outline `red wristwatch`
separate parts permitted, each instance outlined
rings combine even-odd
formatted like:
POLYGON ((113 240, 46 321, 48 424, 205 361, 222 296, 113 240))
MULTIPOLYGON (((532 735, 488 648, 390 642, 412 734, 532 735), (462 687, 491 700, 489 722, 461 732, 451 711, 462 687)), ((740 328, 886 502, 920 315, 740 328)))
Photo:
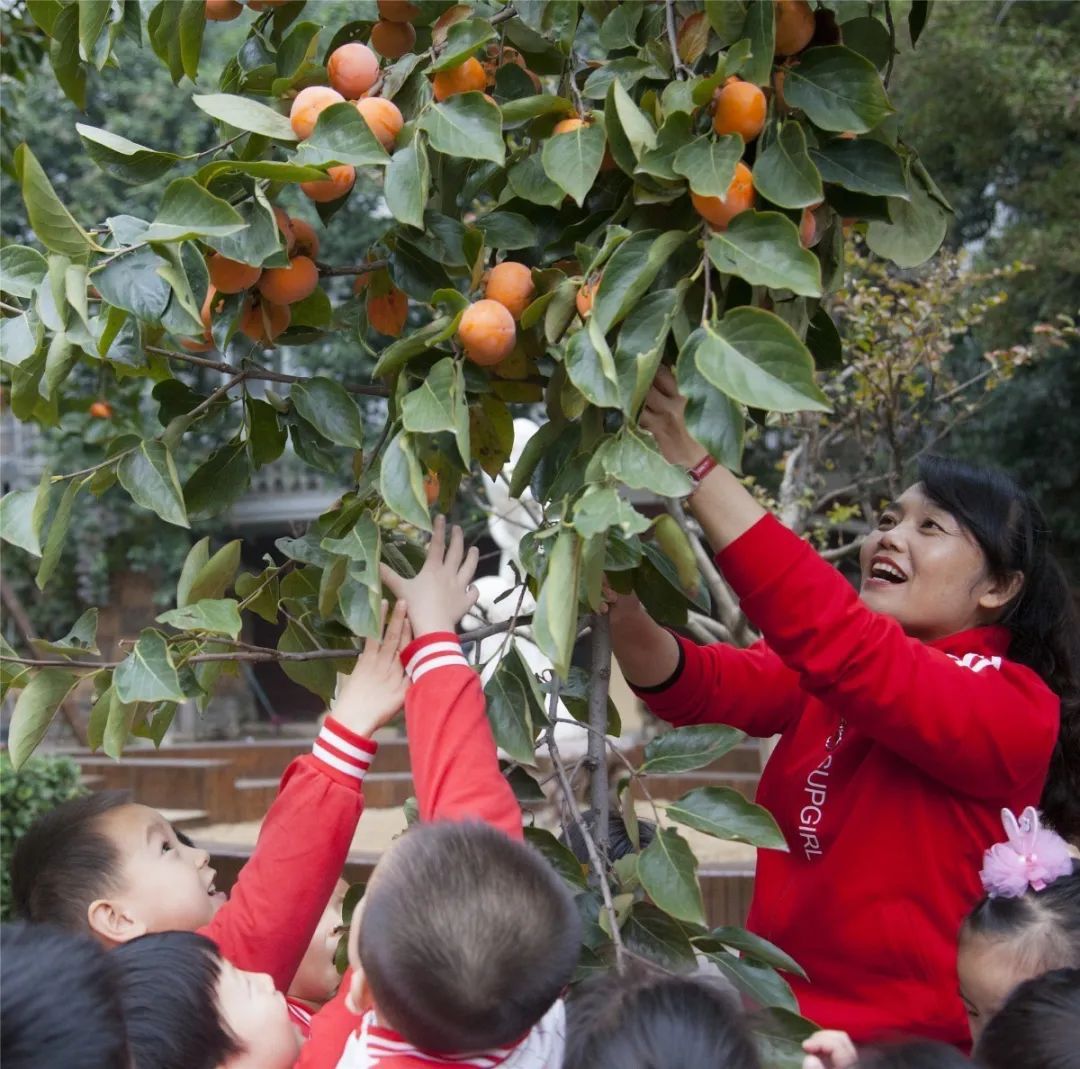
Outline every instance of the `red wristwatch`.
POLYGON ((697 464, 687 470, 687 474, 693 485, 692 493, 696 490, 703 480, 712 470, 718 466, 716 459, 710 455, 706 454, 697 464))

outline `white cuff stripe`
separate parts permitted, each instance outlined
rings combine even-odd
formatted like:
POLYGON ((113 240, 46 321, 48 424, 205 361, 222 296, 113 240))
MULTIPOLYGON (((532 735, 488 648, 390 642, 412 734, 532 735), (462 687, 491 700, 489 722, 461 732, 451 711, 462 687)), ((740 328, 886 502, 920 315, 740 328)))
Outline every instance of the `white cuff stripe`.
POLYGON ((433 658, 422 663, 411 675, 411 680, 415 682, 431 671, 440 667, 453 666, 468 667, 468 663, 461 654, 433 658))
POLYGON ((412 656, 406 665, 406 672, 411 676, 420 661, 432 654, 441 653, 452 653, 461 654, 461 645, 457 642, 442 641, 431 643, 423 647, 412 656))
POLYGON ((366 772, 366 767, 362 768, 339 757, 328 750, 317 741, 313 746, 313 756, 335 769, 362 781, 366 772))
POLYGON ((316 741, 336 748, 343 753, 364 763, 365 767, 369 764, 375 754, 369 749, 361 748, 347 741, 327 726, 323 726, 316 741))

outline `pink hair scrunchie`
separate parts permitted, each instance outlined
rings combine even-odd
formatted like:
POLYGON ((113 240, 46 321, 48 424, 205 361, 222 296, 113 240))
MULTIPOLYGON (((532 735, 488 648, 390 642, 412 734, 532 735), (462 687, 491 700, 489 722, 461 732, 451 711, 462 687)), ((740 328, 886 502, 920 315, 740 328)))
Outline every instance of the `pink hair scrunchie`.
POLYGON ((1006 842, 997 843, 985 852, 980 877, 983 886, 989 897, 1020 897, 1030 888, 1038 893, 1059 877, 1071 873, 1073 863, 1065 841, 1052 830, 1041 827, 1038 811, 1029 805, 1023 812, 1018 820, 1010 810, 1002 809, 1002 822, 1008 838, 1006 842))

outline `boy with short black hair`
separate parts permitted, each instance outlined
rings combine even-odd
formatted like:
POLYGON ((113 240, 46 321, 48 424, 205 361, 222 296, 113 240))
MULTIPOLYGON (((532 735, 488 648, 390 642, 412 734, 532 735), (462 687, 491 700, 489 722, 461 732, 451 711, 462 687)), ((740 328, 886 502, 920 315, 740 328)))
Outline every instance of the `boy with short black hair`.
POLYGON ((44 1069, 55 1066, 67 1069, 130 1069, 130 1060, 116 972, 104 950, 90 939, 49 925, 19 923, 4 924, 0 930, 0 1063, 6 1069, 44 1069))
POLYGON ((454 628, 477 597, 471 582, 478 561, 475 548, 465 555, 459 527, 445 546, 445 520, 437 516, 425 564, 414 579, 405 579, 383 567, 383 584, 407 603, 415 639, 400 655, 412 680, 404 702, 412 771, 421 823, 395 842, 379 862, 350 928, 350 981, 315 1018, 298 1066, 309 1069, 430 1069, 435 1065, 498 1066, 502 1069, 557 1069, 561 1066, 565 1027, 561 991, 570 981, 580 951, 580 919, 571 894, 540 854, 524 843, 520 809, 499 767, 479 676, 465 661, 454 628))
POLYGON ((277 990, 287 990, 340 876, 363 805, 361 783, 378 746, 371 736, 400 709, 406 680, 397 659, 398 648, 409 638, 404 605, 391 615, 384 642, 368 642, 314 744, 312 753, 295 759, 283 775, 280 791, 264 821, 252 858, 242 869, 229 900, 216 889, 207 851, 184 845, 161 813, 112 793, 66 802, 41 818, 18 842, 12 860, 13 896, 17 911, 30 920, 51 920, 91 934, 110 948, 152 931, 198 930, 219 945, 223 957, 240 969, 270 975, 277 990))

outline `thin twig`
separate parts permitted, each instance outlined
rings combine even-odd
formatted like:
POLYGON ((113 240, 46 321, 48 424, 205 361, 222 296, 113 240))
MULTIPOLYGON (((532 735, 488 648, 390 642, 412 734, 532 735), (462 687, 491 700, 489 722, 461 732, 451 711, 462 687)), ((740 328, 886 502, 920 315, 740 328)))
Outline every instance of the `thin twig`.
POLYGON ((350 266, 334 266, 318 262, 315 263, 321 277, 333 277, 365 274, 388 266, 389 260, 381 259, 350 266))
POLYGON ((214 152, 226 149, 238 140, 246 135, 248 131, 241 131, 240 133, 222 143, 201 151, 185 158, 192 160, 196 160, 201 158, 214 152))
POLYGON ((394 421, 392 414, 388 412, 384 426, 369 456, 366 460, 363 467, 363 474, 367 474, 373 466, 389 438, 394 421))
POLYGON ((859 551, 867 536, 863 535, 856 538, 851 542, 838 547, 822 550, 819 554, 824 561, 835 562, 850 556, 859 551))
POLYGON ((678 51, 674 6, 674 0, 665 0, 667 32, 673 61, 673 72, 677 80, 682 80, 689 70, 682 61, 678 51))
POLYGON ((495 25, 514 17, 517 13, 513 5, 508 3, 504 8, 492 16, 488 21, 490 25, 495 25))
POLYGON ((5 302, 0 302, 0 310, 11 312, 16 315, 20 315, 24 314, 25 310, 9 304, 5 302))
MULTIPOLYGON (((708 316, 711 299, 711 279, 710 262, 707 252, 704 252, 702 261, 704 292, 701 319, 701 324, 704 325, 708 320, 708 316)), ((709 240, 706 233, 705 241, 709 240)))
POLYGON ((888 89, 892 75, 896 51, 896 29, 889 0, 886 0, 884 7, 885 18, 890 37, 890 55, 884 77, 883 81, 885 89, 888 89))
POLYGON ((581 835, 600 888, 605 910, 608 916, 611 935, 616 957, 616 968, 621 972, 624 962, 624 948, 605 868, 598 852, 596 844, 581 814, 554 736, 554 720, 559 698, 559 679, 555 677, 549 701, 549 718, 551 722, 545 733, 545 740, 554 768, 572 817, 581 835))
POLYGON ((590 678, 588 705, 588 716, 590 728, 587 750, 590 764, 590 803, 595 815, 596 839, 599 852, 605 864, 609 856, 609 821, 610 793, 605 756, 604 734, 608 716, 607 706, 611 669, 612 650, 609 614, 595 614, 592 624, 590 678))
POLYGON ((189 412, 184 415, 187 420, 193 421, 199 416, 228 394, 233 388, 246 380, 248 376, 247 371, 238 371, 230 380, 214 391, 189 412))

